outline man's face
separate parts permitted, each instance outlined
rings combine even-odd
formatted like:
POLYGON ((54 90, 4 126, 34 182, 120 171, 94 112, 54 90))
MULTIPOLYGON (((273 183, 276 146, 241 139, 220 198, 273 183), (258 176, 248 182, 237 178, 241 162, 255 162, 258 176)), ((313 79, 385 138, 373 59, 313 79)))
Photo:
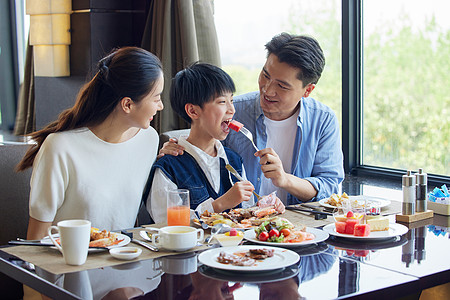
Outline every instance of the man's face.
POLYGON ((300 70, 285 63, 280 62, 277 56, 273 54, 270 54, 261 72, 258 80, 260 93, 260 104, 265 116, 272 120, 276 120, 277 121, 287 119, 295 113, 299 102, 302 97, 307 97, 316 86, 313 84, 309 84, 305 87, 303 87, 303 82, 297 78, 297 76, 300 70))

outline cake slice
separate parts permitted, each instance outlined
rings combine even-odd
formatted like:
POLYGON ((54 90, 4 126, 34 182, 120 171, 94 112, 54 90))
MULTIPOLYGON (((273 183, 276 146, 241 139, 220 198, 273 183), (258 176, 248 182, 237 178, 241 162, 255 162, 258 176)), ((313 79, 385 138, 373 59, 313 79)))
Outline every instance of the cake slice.
POLYGON ((385 217, 381 217, 379 218, 371 219, 367 220, 367 223, 368 225, 369 223, 371 232, 376 231, 384 231, 389 230, 389 219, 385 217))

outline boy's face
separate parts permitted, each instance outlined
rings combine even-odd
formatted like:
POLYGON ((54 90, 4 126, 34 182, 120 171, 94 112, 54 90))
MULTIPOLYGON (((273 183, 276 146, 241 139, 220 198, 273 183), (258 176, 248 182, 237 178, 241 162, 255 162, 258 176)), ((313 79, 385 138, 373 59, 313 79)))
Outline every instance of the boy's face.
POLYGON ((203 108, 197 107, 198 116, 193 121, 192 125, 200 130, 205 133, 218 140, 224 140, 227 136, 229 132, 228 124, 231 120, 235 113, 235 109, 233 103, 233 93, 226 93, 216 97, 211 101, 204 104, 203 108))

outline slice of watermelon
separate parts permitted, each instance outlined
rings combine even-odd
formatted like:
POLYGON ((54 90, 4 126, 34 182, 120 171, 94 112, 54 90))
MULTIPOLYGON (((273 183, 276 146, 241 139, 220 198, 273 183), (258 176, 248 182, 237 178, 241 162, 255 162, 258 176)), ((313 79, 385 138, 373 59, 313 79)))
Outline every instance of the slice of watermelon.
POLYGON ((346 224, 345 233, 348 234, 354 234, 354 228, 356 224, 359 224, 359 219, 349 219, 345 222, 346 224))
POLYGON ((370 225, 368 224, 356 224, 354 227, 354 235, 357 236, 368 236, 370 233, 370 225))
POLYGON ((335 225, 336 232, 343 234, 345 234, 346 224, 345 222, 336 222, 335 225))
POLYGON ((237 132, 239 132, 239 131, 244 125, 241 123, 235 120, 232 120, 228 125, 229 128, 237 132))

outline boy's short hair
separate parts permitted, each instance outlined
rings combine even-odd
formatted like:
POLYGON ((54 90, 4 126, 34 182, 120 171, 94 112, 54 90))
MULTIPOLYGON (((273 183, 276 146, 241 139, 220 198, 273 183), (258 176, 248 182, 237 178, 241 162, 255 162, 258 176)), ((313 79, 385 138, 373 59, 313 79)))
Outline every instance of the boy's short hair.
POLYGON ((206 63, 201 63, 197 62, 178 72, 173 79, 170 92, 170 100, 172 108, 176 113, 189 123, 193 122, 187 114, 185 110, 185 105, 189 103, 203 107, 203 104, 211 101, 218 96, 228 92, 235 93, 235 86, 231 77, 219 67, 206 63))
POLYGON ((292 35, 284 32, 275 36, 265 45, 267 52, 267 56, 273 54, 277 56, 280 62, 289 64, 290 66, 301 69, 297 77, 297 78, 303 82, 304 87, 310 83, 317 84, 325 65, 325 58, 322 50, 317 40, 312 37, 304 35, 292 35))

